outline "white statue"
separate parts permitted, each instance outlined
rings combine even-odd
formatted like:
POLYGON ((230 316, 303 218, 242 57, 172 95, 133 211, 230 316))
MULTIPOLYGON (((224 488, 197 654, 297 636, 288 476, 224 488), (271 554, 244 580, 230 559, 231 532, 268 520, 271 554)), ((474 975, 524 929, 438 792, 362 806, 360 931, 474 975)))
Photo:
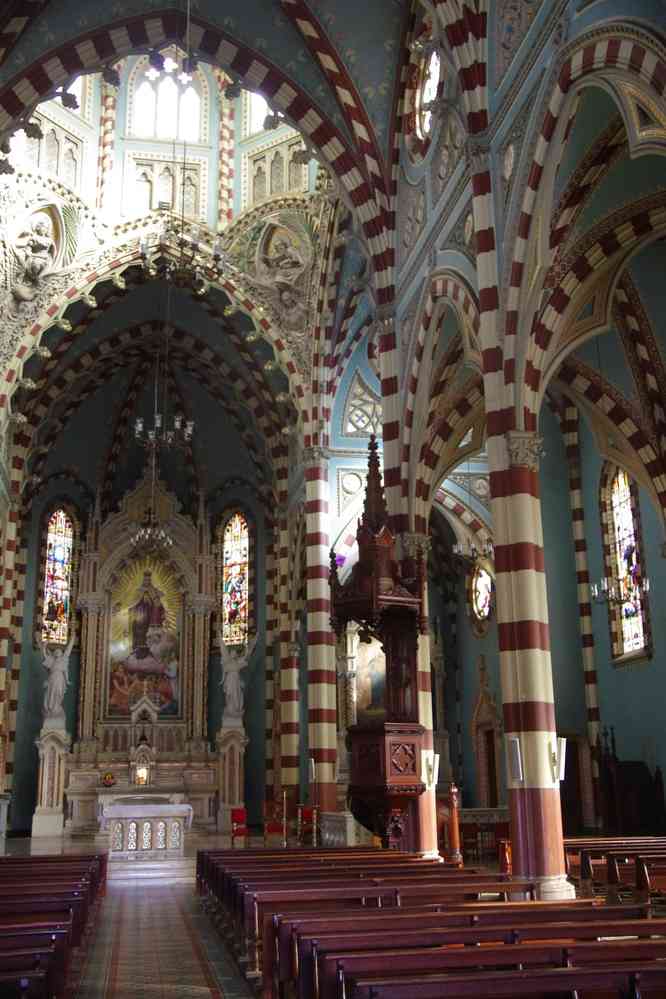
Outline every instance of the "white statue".
POLYGON ((29 227, 19 234, 14 245, 14 253, 21 272, 20 276, 13 285, 12 294, 18 303, 32 300, 36 297, 41 279, 52 267, 57 251, 51 222, 43 213, 31 220, 29 227))
POLYGON ((222 723, 224 725, 229 723, 242 721, 244 702, 244 693, 241 681, 240 674, 247 666, 254 651, 257 641, 256 635, 250 644, 235 649, 226 645, 223 640, 221 632, 218 628, 218 642, 220 650, 223 671, 222 684, 224 690, 225 700, 222 723))
POLYGON ((50 648, 39 638, 39 645, 43 660, 43 665, 47 672, 48 676, 44 683, 45 690, 43 706, 44 716, 44 725, 48 727, 50 723, 56 721, 64 726, 64 709, 63 705, 65 693, 69 680, 68 673, 69 659, 74 642, 74 635, 65 648, 54 646, 50 648))

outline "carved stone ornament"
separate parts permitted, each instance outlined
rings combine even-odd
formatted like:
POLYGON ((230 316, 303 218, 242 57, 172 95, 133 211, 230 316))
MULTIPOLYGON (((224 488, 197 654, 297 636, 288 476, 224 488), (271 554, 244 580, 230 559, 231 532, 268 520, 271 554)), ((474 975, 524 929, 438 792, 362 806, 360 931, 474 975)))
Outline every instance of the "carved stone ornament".
POLYGON ((543 437, 536 432, 526 431, 510 431, 506 434, 507 446, 511 467, 526 467, 534 471, 538 470, 539 460, 544 454, 543 437))

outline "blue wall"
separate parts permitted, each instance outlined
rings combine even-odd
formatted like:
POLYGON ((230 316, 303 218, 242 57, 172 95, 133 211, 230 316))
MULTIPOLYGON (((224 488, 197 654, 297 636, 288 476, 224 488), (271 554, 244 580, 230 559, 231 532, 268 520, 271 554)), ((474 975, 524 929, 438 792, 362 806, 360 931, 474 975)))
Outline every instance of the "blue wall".
MULTIPOLYGON (((666 588, 666 563, 661 554, 664 533, 661 519, 649 495, 641 487, 639 497, 642 524, 644 561, 651 585, 649 600, 653 645, 653 658, 642 657, 623 664, 615 664, 612 658, 607 607, 593 602, 592 610, 601 723, 615 728, 618 756, 624 760, 642 760, 652 768, 657 764, 663 768, 666 764, 666 736, 663 717, 664 684, 663 669, 666 638, 666 624, 659 596, 666 588)), ((603 462, 586 421, 581 420, 582 477, 591 580, 598 580, 604 575, 599 505, 599 486, 603 462)))

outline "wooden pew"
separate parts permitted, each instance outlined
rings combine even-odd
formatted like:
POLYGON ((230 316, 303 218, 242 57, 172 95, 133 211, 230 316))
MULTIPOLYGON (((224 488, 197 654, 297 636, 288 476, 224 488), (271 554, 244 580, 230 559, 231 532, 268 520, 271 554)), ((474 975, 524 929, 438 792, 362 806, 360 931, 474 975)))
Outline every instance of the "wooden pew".
POLYGON ((487 971, 474 974, 457 974, 424 976, 397 981, 390 978, 366 980, 362 978, 353 979, 349 982, 346 999, 445 999, 480 999, 488 997, 540 997, 553 996, 557 999, 574 994, 579 999, 640 999, 662 999, 666 994, 666 967, 657 967, 654 961, 609 965, 603 967, 534 969, 527 971, 487 971))
POLYGON ((270 950, 273 943, 272 916, 276 913, 287 914, 291 912, 334 912, 343 908, 376 907, 397 907, 436 902, 448 905, 467 900, 477 900, 481 894, 496 894, 506 896, 509 891, 534 897, 537 885, 532 881, 508 882, 499 880, 483 882, 470 880, 467 884, 463 882, 448 885, 413 882, 375 886, 351 884, 343 881, 320 886, 314 891, 310 888, 286 888, 252 892, 245 896, 243 903, 242 943, 248 963, 247 976, 260 977, 262 973, 262 954, 270 950))
POLYGON ((35 969, 27 968, 22 971, 16 971, 0 972, 0 995, 5 999, 44 999, 47 995, 47 972, 42 968, 35 969))
POLYGON ((490 968, 504 969, 533 968, 545 965, 555 967, 594 965, 598 967, 622 961, 662 961, 666 956, 666 938, 629 940, 580 940, 571 928, 562 937, 543 941, 513 942, 475 946, 433 946, 386 948, 373 951, 330 952, 318 955, 313 963, 315 982, 300 994, 322 999, 332 999, 348 993, 347 979, 362 976, 368 981, 371 976, 386 977, 386 968, 395 979, 467 970, 471 973, 490 968))
POLYGON ((649 910, 648 906, 599 907, 592 899, 575 899, 564 902, 444 903, 409 908, 331 913, 323 919, 304 914, 274 915, 272 922, 272 944, 264 949, 264 995, 270 995, 270 980, 272 976, 275 994, 283 995, 287 982, 296 982, 300 972, 311 979, 311 940, 334 934, 341 939, 347 934, 362 943, 375 932, 409 933, 417 926, 417 932, 440 928, 464 931, 474 928, 497 927, 499 931, 526 923, 530 925, 557 920, 596 920, 604 918, 646 920, 649 910))

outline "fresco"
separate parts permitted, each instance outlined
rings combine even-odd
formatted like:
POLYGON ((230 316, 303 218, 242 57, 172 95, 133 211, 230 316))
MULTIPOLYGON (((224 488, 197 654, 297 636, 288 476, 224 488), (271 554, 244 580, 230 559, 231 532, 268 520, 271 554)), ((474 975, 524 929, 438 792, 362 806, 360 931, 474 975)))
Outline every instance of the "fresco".
POLYGON ((171 571, 157 560, 147 557, 131 564, 117 581, 112 594, 109 658, 108 713, 109 717, 128 717, 133 705, 144 693, 152 699, 161 715, 178 716, 180 707, 179 690, 180 660, 179 619, 182 600, 171 571))

